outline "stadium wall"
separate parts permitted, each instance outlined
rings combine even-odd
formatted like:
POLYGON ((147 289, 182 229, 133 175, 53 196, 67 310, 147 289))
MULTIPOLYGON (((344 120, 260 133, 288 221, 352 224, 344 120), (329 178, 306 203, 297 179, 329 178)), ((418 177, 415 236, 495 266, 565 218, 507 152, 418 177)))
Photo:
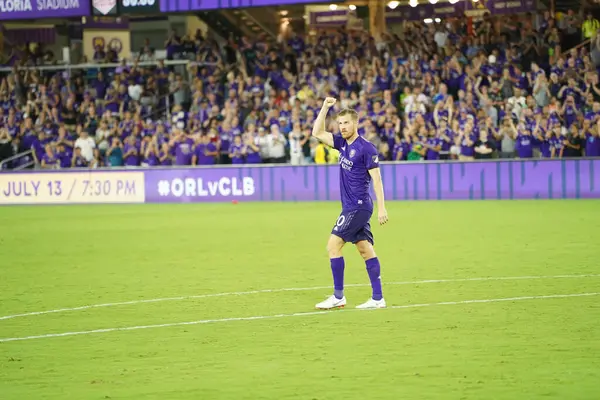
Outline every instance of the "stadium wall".
MULTIPOLYGON (((101 170, 47 171, 0 173, 0 204, 82 204, 105 203, 179 203, 241 201, 330 201, 339 200, 338 165, 282 166, 246 166, 101 170)), ((498 161, 461 163, 388 163, 381 166, 386 200, 470 200, 600 198, 600 159, 578 159, 574 160, 498 161)))

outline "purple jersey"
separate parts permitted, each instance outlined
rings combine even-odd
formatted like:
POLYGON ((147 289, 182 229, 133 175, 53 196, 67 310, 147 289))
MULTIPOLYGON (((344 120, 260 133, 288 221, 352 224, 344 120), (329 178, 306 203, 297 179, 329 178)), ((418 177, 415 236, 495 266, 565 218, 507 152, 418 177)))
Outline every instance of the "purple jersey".
POLYGON ((545 138, 541 143, 540 141, 540 147, 541 157, 544 158, 551 158, 551 151, 552 145, 550 140, 545 138))
POLYGON ((588 157, 599 157, 600 155, 600 137, 588 133, 586 134, 585 149, 585 155, 588 157))
POLYGON ((46 154, 44 155, 43 155, 42 159, 45 163, 47 167, 51 167, 49 166, 55 167, 59 165, 59 161, 54 155, 50 156, 46 154))
POLYGON ((160 151, 158 156, 159 156, 160 166, 161 165, 172 165, 172 160, 169 154, 164 152, 165 151, 160 151), (164 158, 166 154, 166 156, 168 157, 164 158), (164 160, 160 161, 162 159, 164 160))
POLYGON ((474 144, 476 140, 476 136, 472 134, 470 134, 468 138, 469 138, 472 143, 469 145, 465 136, 460 143, 460 147, 461 155, 465 156, 470 157, 474 156, 474 144))
POLYGON ((133 152, 127 156, 124 161, 124 165, 129 166, 137 166, 139 163, 139 150, 137 146, 126 143, 124 147, 123 153, 126 154, 130 152, 133 152))
POLYGON ((160 165, 160 161, 157 155, 154 151, 152 151, 147 155, 149 156, 145 157, 144 162, 148 164, 148 166, 155 166, 160 165))
POLYGON ((75 156, 74 159, 74 167, 85 167, 89 164, 88 163, 83 156, 75 156))
MULTIPOLYGON (((434 147, 441 146, 443 142, 443 140, 437 137, 428 137, 426 141, 430 146, 434 147)), ((440 157, 439 152, 428 148, 426 154, 426 159, 429 160, 439 160, 440 157)))
POLYGON ((552 149, 556 150, 555 151, 554 157, 558 158, 560 156, 560 152, 563 147, 563 141, 562 137, 558 137, 554 136, 555 137, 552 137, 548 140, 552 149))
POLYGON ((262 161, 261 157, 259 152, 254 150, 251 146, 247 145, 244 147, 246 151, 246 163, 251 164, 260 164, 262 161))
POLYGON ((216 151, 216 147, 214 143, 208 142, 210 143, 201 143, 196 146, 194 151, 197 158, 197 165, 211 165, 215 164, 215 157, 205 154, 208 152, 212 152, 216 151))
POLYGON ((228 154, 233 140, 233 136, 230 131, 222 131, 220 135, 220 139, 221 143, 220 152, 223 154, 228 154))
POLYGON ((244 146, 244 145, 240 144, 240 145, 233 144, 230 149, 232 156, 231 158, 232 164, 244 164, 243 150, 244 146))
POLYGON ((394 144, 392 152, 392 157, 393 161, 397 161, 399 160, 398 156, 400 156, 400 161, 402 158, 401 159, 402 156, 404 151, 404 147, 402 142, 399 142, 394 144))
POLYGON ((533 140, 532 136, 528 135, 523 135, 521 134, 516 137, 515 143, 515 147, 517 154, 518 158, 533 158, 533 140))
POLYGON ((59 161, 61 169, 62 168, 67 168, 71 167, 72 159, 72 154, 65 151, 61 152, 57 152, 56 157, 59 161))
POLYGON ((193 153, 193 143, 194 145, 193 139, 189 138, 185 138, 185 139, 176 143, 175 150, 175 165, 190 165, 193 153))
POLYGON ((373 211, 373 202, 369 193, 369 188, 371 180, 369 170, 379 167, 379 163, 378 152, 374 145, 363 138, 359 137, 350 144, 340 135, 334 135, 334 148, 340 152, 339 162, 340 166, 340 189, 342 205, 343 210, 364 210, 373 211))

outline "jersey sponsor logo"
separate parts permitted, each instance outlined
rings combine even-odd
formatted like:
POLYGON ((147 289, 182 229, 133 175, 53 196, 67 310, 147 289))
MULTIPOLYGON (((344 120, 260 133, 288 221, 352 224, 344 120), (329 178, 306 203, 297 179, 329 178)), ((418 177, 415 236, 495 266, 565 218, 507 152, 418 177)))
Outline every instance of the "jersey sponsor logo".
POLYGON ((340 155, 339 159, 339 163, 342 168, 348 171, 351 171, 353 166, 353 162, 350 160, 341 155, 340 155))

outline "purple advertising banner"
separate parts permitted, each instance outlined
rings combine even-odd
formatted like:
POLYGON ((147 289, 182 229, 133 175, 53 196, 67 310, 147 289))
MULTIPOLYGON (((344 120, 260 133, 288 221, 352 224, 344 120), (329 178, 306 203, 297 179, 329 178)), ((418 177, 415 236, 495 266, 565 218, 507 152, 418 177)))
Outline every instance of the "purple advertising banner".
MULTIPOLYGON (((587 160, 578 160, 477 162, 467 163, 429 163, 387 164, 381 166, 386 200, 442 200, 529 199, 600 198, 600 160, 587 160)), ((339 200, 339 166, 325 166, 228 167, 184 169, 154 169, 145 171, 145 202, 154 203, 219 202, 236 200, 255 201, 318 201, 339 200)))
MULTIPOLYGON (((0 173, 0 205, 19 204, 80 204, 103 203, 181 203, 247 201, 339 201, 339 165, 287 166, 282 165, 202 168, 168 168, 120 170, 86 170, 38 171, 11 173, 0 173)), ((472 162, 386 164, 381 166, 386 201, 415 200, 484 200, 517 199, 559 199, 600 198, 600 159, 575 160, 472 162)))
POLYGON ((201 10, 210 10, 230 8, 260 7, 263 6, 280 6, 282 5, 325 3, 325 1, 319 0, 160 0, 160 12, 183 12, 201 10))
POLYGON ((421 21, 427 18, 444 18, 460 16, 473 11, 488 12, 494 15, 512 14, 535 11, 537 8, 537 0, 481 0, 474 3, 471 1, 460 1, 454 4, 447 2, 439 2, 435 4, 425 3, 420 4, 416 7, 412 7, 408 5, 399 6, 393 10, 386 8, 386 21, 390 23, 406 21, 421 21))
POLYGON ((0 20, 16 20, 20 19, 53 18, 78 17, 90 15, 90 0, 0 0, 0 20))
POLYGON ((536 11, 537 7, 537 0, 481 0, 474 3, 470 1, 460 2, 464 3, 465 11, 479 11, 483 12, 487 11, 494 15, 513 14, 536 11))
POLYGON ((427 18, 445 18, 462 15, 464 12, 464 2, 460 2, 455 4, 451 4, 446 2, 433 4, 428 3, 420 4, 416 7, 412 7, 408 5, 400 6, 393 10, 386 8, 386 21, 390 23, 405 21, 421 21, 427 18))
POLYGON ((310 26, 320 27, 343 26, 347 23, 349 14, 349 10, 337 10, 333 11, 328 11, 310 12, 310 26))
POLYGON ((512 14, 535 11, 537 7, 536 0, 489 0, 485 2, 487 7, 493 15, 506 14, 512 14))

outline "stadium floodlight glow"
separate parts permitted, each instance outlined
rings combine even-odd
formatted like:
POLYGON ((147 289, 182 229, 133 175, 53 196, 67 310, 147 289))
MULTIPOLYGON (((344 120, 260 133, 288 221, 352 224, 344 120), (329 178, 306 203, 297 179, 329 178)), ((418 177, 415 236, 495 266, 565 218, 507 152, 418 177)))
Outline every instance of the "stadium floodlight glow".
POLYGON ((337 5, 335 4, 330 4, 329 7, 329 9, 333 11, 337 9, 337 5))
POLYGON ((356 10, 356 5, 351 4, 350 6, 349 4, 349 9, 352 11, 356 10))
POLYGON ((433 20, 437 23, 440 23, 441 21, 441 19, 440 18, 436 18, 433 20))
POLYGON ((432 4, 435 4, 439 1, 437 0, 430 0, 428 1, 432 4))
POLYGON ((472 0, 473 3, 476 3, 480 0, 472 0))
POLYGON ((459 0, 449 0, 449 3, 452 4, 456 4, 459 0))
POLYGON ((395 9, 399 6, 400 2, 398 1, 390 1, 387 5, 391 10, 395 9))
POLYGON ((430 24, 434 21, 430 18, 426 18, 425 20, 424 18, 424 23, 426 24, 430 24))
POLYGON ((418 5, 418 0, 409 0, 409 5, 412 7, 417 7, 418 5))

